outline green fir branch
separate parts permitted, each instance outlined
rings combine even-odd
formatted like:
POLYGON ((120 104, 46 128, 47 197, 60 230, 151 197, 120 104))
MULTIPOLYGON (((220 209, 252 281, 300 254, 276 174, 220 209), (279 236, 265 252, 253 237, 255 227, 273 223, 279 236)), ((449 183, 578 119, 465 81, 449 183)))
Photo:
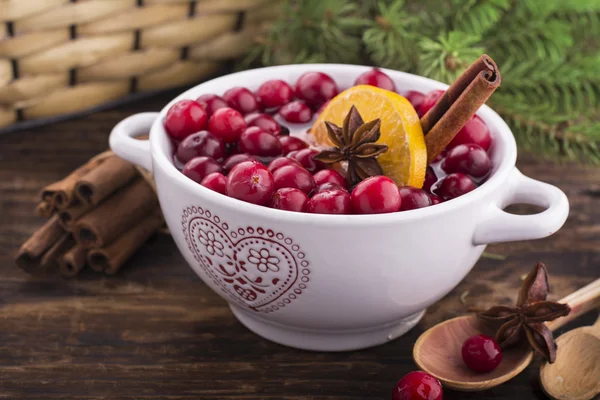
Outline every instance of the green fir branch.
POLYGON ((288 0, 283 7, 282 17, 273 23, 267 33, 249 53, 242 66, 314 62, 335 62, 369 64, 415 73, 448 83, 452 81, 481 53, 487 53, 498 63, 502 76, 502 85, 489 102, 509 123, 521 147, 546 156, 600 163, 600 0, 301 0, 288 0))

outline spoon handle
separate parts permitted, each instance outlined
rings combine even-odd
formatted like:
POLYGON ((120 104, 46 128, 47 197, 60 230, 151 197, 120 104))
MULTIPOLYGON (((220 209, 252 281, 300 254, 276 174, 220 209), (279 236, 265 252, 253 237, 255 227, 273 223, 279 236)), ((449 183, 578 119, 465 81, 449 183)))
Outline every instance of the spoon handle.
POLYGON ((572 309, 569 315, 552 321, 547 324, 548 328, 553 331, 558 329, 568 323, 589 311, 600 306, 600 279, 598 279, 593 282, 558 301, 561 303, 567 303, 572 309))

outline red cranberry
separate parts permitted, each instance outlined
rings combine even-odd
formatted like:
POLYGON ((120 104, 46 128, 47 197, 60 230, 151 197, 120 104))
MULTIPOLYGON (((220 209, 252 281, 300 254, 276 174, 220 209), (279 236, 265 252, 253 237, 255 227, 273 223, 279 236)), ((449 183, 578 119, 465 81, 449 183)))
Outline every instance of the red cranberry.
POLYGON ((287 165, 274 170, 273 177, 276 189, 288 187, 300 189, 305 193, 308 194, 315 188, 315 182, 312 175, 307 170, 300 166, 294 165, 287 165))
POLYGON ((437 102, 440 98, 446 91, 440 90, 435 90, 428 93, 423 99, 419 107, 418 111, 420 116, 424 116, 437 102))
POLYGON ((281 128, 279 124, 275 120, 275 119, 268 115, 263 113, 258 114, 251 114, 251 116, 246 116, 245 119, 247 126, 255 126, 260 128, 266 132, 276 136, 281 133, 281 128))
POLYGON ((465 124, 453 139, 447 147, 451 148, 461 144, 477 144, 485 150, 489 150, 492 141, 490 132, 486 124, 476 115, 465 124))
POLYGON ((215 172, 221 172, 222 168, 220 164, 215 160, 209 157, 202 156, 196 157, 187 162, 184 167, 182 173, 189 178, 198 183, 201 183, 204 178, 208 175, 215 172))
POLYGON ((355 80, 354 85, 369 85, 384 89, 390 91, 396 91, 396 86, 392 79, 386 74, 377 68, 374 68, 370 70, 363 73, 355 80))
POLYGON ((269 203, 275 190, 273 177, 266 167, 259 163, 250 161, 246 161, 235 166, 231 171, 228 176, 226 189, 228 196, 251 203, 261 205, 265 205, 269 203))
POLYGON ((305 193, 299 189, 293 188, 281 188, 276 191, 273 196, 272 202, 271 204, 272 208, 289 211, 303 212, 309 199, 305 193))
POLYGON ((257 158, 253 156, 248 154, 244 154, 240 153, 241 154, 235 154, 228 157, 223 163, 223 168, 226 173, 230 171, 237 165, 240 163, 248 161, 259 162, 257 158))
POLYGON ((392 396, 392 400, 443 400, 443 392, 441 383, 434 377, 422 371, 414 371, 409 373, 399 380, 394 389, 392 396))
POLYGON ((395 212, 399 211, 401 204, 401 198, 397 187, 393 180, 385 176, 373 176, 361 181, 353 190, 351 194, 352 203, 352 207, 355 212, 361 214, 370 214, 395 212))
POLYGON ((310 194, 310 196, 313 196, 321 192, 335 190, 339 190, 343 191, 348 192, 348 191, 345 186, 346 185, 342 186, 336 183, 328 182, 316 186, 316 187, 310 194))
POLYGON ((426 173, 424 182, 423 186, 423 190, 430 192, 431 191, 431 187, 436 183, 438 179, 432 167, 428 166, 426 170, 426 173))
POLYGON ((223 94, 223 98, 228 104, 232 108, 238 111, 243 114, 247 114, 258 111, 260 109, 260 105, 258 100, 254 93, 246 88, 242 87, 235 87, 228 90, 223 94))
MULTIPOLYGON (((299 152, 292 156, 306 169, 310 172, 314 173, 326 167, 324 163, 313 158, 319 153, 319 150, 308 148, 297 151, 299 152)), ((290 156, 290 154, 287 155, 290 156)))
POLYGON ((336 183, 342 187, 346 187, 346 182, 344 177, 337 171, 332 169, 324 169, 314 174, 314 178, 316 185, 320 185, 326 183, 336 183))
POLYGON ((282 154, 282 148, 281 144, 277 138, 258 127, 248 127, 241 135, 239 141, 239 149, 243 152, 260 157, 276 157, 282 154))
POLYGON ((293 151, 301 150, 310 147, 307 143, 300 139, 296 137, 290 136, 282 136, 278 138, 282 145, 283 153, 287 155, 293 151))
POLYGON ((218 172, 214 172, 204 177, 201 182, 201 185, 206 187, 214 191, 226 195, 226 188, 227 178, 223 174, 218 172))
POLYGON ((465 194, 473 190, 477 187, 473 181, 468 176, 461 173, 452 173, 443 178, 436 190, 437 194, 445 200, 447 200, 455 198, 465 194))
POLYGON ((268 169, 273 173, 275 170, 284 166, 293 165, 302 167, 300 163, 294 159, 286 157, 279 157, 270 162, 269 166, 268 164, 268 169))
POLYGON ((330 101, 330 100, 326 102, 321 105, 317 111, 316 114, 321 114, 328 105, 329 105, 330 101))
POLYGON ((285 105, 279 110, 279 114, 288 122, 293 123, 304 123, 309 122, 312 118, 312 110, 303 102, 298 100, 289 103, 285 105))
POLYGON ((441 165, 442 169, 447 173, 460 172, 477 178, 481 178, 487 175, 490 171, 492 167, 491 161, 486 151, 476 144, 461 144, 451 149, 441 165))
POLYGON ((427 207, 431 205, 431 199, 425 191, 409 186, 404 186, 399 188, 399 191, 401 199, 401 204, 400 211, 404 211, 409 210, 427 207))
POLYGON ((434 164, 440 162, 445 158, 447 154, 447 150, 445 149, 444 149, 432 160, 430 164, 434 164))
POLYGON ((418 112, 423 101, 425 97, 426 96, 422 93, 418 91, 410 90, 404 96, 411 104, 416 111, 418 112))
POLYGON ((221 108, 216 110, 209 120, 208 125, 208 130, 215 135, 220 138, 226 143, 230 143, 238 141, 241 134, 247 127, 243 117, 239 112, 231 108, 221 108))
POLYGON ((308 213, 327 214, 351 214, 351 205, 350 194, 344 190, 327 190, 316 193, 309 201, 306 206, 306 210, 308 213))
POLYGON ((257 94, 263 106, 267 108, 279 107, 284 105, 293 100, 294 94, 292 87, 289 84, 282 80, 269 80, 262 84, 257 91, 257 94))
POLYGON ((337 95, 339 91, 335 82, 329 75, 319 72, 307 72, 300 76, 296 82, 295 89, 295 93, 298 98, 305 101, 316 110, 319 106, 337 95))
POLYGON ((167 112, 164 123, 165 130, 171 138, 177 141, 180 141, 191 134, 205 129, 207 121, 207 114, 200 104, 192 100, 181 100, 172 105, 167 112))
POLYGON ((204 108, 207 113, 209 117, 218 109, 222 108, 229 107, 226 101, 221 97, 217 95, 213 94, 205 94, 198 97, 195 101, 198 103, 204 108))
POLYGON ((295 159, 295 158, 297 154, 301 150, 296 150, 292 151, 286 154, 286 157, 295 159))
POLYGON ((225 155, 225 147, 222 141, 208 131, 200 131, 185 138, 177 147, 177 157, 179 161, 185 163, 195 157, 200 156, 210 157, 216 160, 222 159, 225 155))
POLYGON ((444 201, 439 197, 435 195, 431 194, 429 194, 429 195, 431 202, 432 205, 438 204, 444 201))
POLYGON ((472 336, 465 341, 462 347, 462 359, 469 369, 475 372, 484 373, 492 371, 499 365, 502 360, 502 354, 499 344, 492 338, 482 334, 478 335, 472 336))

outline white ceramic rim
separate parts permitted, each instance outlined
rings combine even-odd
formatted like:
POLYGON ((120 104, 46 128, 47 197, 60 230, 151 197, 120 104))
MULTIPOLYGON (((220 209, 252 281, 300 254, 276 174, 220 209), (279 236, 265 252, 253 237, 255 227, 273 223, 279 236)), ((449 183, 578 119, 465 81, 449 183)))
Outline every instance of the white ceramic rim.
MULTIPOLYGON (((501 184, 507 182, 516 162, 517 149, 515 140, 511 130, 502 118, 486 104, 477 113, 496 133, 494 140, 501 140, 505 146, 500 163, 487 181, 476 189, 455 199, 425 208, 386 214, 345 215, 313 214, 285 211, 252 204, 220 194, 202 186, 182 174, 170 160, 171 155, 167 153, 167 146, 170 141, 162 124, 167 111, 173 103, 183 99, 194 99, 203 93, 196 93, 199 87, 209 82, 214 83, 223 82, 223 86, 228 86, 227 81, 234 77, 252 76, 259 72, 265 77, 269 77, 271 72, 284 68, 303 68, 307 70, 317 70, 329 74, 335 79, 336 70, 345 69, 355 69, 357 76, 367 68, 373 68, 367 66, 338 64, 296 64, 290 65, 260 68, 229 74, 203 83, 182 93, 165 105, 152 125, 150 139, 151 154, 155 162, 153 168, 158 167, 173 180, 184 186, 199 196, 248 214, 263 218, 312 225, 365 226, 375 224, 392 224, 445 213, 480 200, 499 188, 501 184), (195 97, 190 96, 193 91, 195 97)), ((403 72, 380 68, 385 72, 394 75, 402 75, 428 87, 441 89, 445 89, 449 86, 431 79, 403 72)), ((501 196, 493 196, 500 200, 501 196)))

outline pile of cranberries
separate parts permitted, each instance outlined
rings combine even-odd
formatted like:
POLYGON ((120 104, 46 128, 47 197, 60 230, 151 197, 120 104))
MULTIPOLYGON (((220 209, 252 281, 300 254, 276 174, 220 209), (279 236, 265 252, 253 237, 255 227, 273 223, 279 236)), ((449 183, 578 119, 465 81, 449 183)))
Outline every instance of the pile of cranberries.
MULTIPOLYGON (((254 204, 290 211, 327 214, 367 214, 397 212, 430 206, 462 195, 474 189, 486 179, 492 166, 488 153, 492 141, 488 128, 476 115, 461 130, 446 149, 427 169, 423 190, 407 186, 398 188, 392 180, 385 176, 370 177, 350 189, 341 173, 312 158, 319 153, 301 138, 289 135, 290 130, 282 124, 308 124, 339 91, 337 84, 329 75, 319 72, 307 72, 298 78, 293 87, 283 80, 267 80, 255 92, 243 87, 232 87, 221 96, 206 93, 195 100, 180 100, 167 111, 164 126, 175 147, 174 162, 188 178, 216 192, 254 204)), ((393 91, 397 90, 394 82, 383 72, 375 68, 360 75, 354 85, 367 84, 393 91)), ((434 91, 426 95, 415 91, 410 91, 404 94, 421 116, 436 103, 443 91, 434 91)))

